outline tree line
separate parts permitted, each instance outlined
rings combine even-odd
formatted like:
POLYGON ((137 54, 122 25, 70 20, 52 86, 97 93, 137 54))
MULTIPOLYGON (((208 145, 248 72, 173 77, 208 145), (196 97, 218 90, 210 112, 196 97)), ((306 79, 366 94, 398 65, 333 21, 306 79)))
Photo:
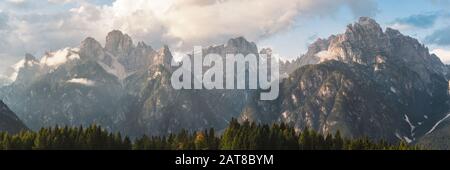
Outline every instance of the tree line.
POLYGON ((323 135, 307 128, 300 132, 296 132, 294 128, 285 124, 264 125, 247 122, 239 123, 236 119, 232 119, 229 125, 220 136, 213 128, 203 131, 191 132, 187 130, 182 130, 176 134, 170 134, 166 136, 143 136, 132 141, 129 137, 123 136, 119 133, 110 133, 96 125, 92 125, 86 128, 80 127, 63 127, 43 128, 37 132, 29 131, 25 131, 12 135, 4 132, 0 132, 0 150, 412 150, 421 149, 417 146, 409 145, 404 141, 394 144, 389 143, 385 141, 373 141, 368 138, 348 139, 344 139, 341 135, 339 131, 334 134, 323 135))
POLYGON ((23 131, 15 135, 11 135, 5 132, 0 132, 0 150, 99 150, 103 149, 126 150, 130 149, 132 145, 130 138, 124 137, 119 133, 109 133, 97 125, 93 125, 86 128, 80 127, 64 127, 42 128, 38 132, 28 131, 23 131))

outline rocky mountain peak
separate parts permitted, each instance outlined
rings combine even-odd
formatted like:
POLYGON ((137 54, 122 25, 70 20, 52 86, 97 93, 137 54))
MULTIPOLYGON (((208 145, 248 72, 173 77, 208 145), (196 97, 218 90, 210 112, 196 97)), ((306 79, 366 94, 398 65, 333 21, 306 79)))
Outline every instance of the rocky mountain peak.
POLYGON ((342 35, 338 36, 339 38, 333 40, 332 45, 336 43, 341 44, 344 42, 350 43, 350 45, 359 46, 359 47, 373 50, 378 51, 386 49, 389 44, 387 39, 381 27, 375 20, 365 17, 361 17, 358 22, 348 26, 346 32, 342 35))
POLYGON ((273 52, 274 51, 270 48, 264 48, 260 50, 260 54, 265 54, 269 56, 272 56, 273 52))
POLYGON ((171 62, 173 58, 172 54, 168 46, 167 45, 163 45, 165 46, 163 47, 159 50, 158 51, 156 55, 153 59, 153 61, 152 65, 162 65, 166 67, 170 67, 171 66, 171 62))
POLYGON ((327 50, 330 44, 331 39, 334 39, 335 37, 336 36, 332 36, 328 39, 324 39, 320 38, 315 41, 315 42, 308 46, 308 50, 306 55, 313 55, 317 53, 322 51, 327 50))
POLYGON ((367 28, 372 28, 378 30, 382 30, 379 24, 373 19, 369 17, 360 17, 357 23, 356 24, 360 25, 367 28))
POLYGON ((385 34, 390 37, 392 37, 403 36, 400 31, 399 31, 395 29, 389 28, 390 27, 386 28, 385 34))
POLYGON ((136 48, 148 48, 149 46, 144 42, 140 41, 140 43, 139 41, 136 48))
POLYGON ((88 37, 83 41, 82 42, 80 46, 80 50, 79 54, 81 59, 95 59, 101 56, 104 56, 104 53, 103 48, 99 42, 93 38, 92 37, 88 37))
POLYGON ((107 34, 105 46, 106 51, 107 51, 119 57, 128 55, 134 47, 133 42, 130 36, 126 34, 124 34, 120 31, 119 30, 115 30, 107 34))
POLYGON ((81 42, 81 46, 100 46, 101 48, 101 45, 95 38, 91 37, 88 37, 81 42))
POLYGON ((227 53, 228 54, 241 54, 246 55, 251 53, 254 54, 258 54, 258 48, 255 43, 251 42, 250 42, 243 37, 236 37, 238 38, 233 38, 228 40, 226 44, 211 46, 208 47, 203 49, 203 55, 212 54, 210 53, 218 54, 223 57, 225 57, 227 53))
POLYGON ((28 53, 26 54, 25 55, 24 63, 23 67, 27 68, 29 67, 33 67, 39 65, 39 60, 35 59, 37 58, 32 55, 28 53))
POLYGON ((36 56, 35 58, 32 54, 26 53, 25 56, 25 60, 26 62, 31 61, 36 61, 37 63, 38 59, 37 61, 36 56))
POLYGON ((380 25, 374 20, 368 17, 361 17, 356 23, 348 25, 347 28, 346 33, 369 33, 378 35, 382 35, 383 33, 383 31, 380 25))
POLYGON ((131 55, 140 55, 135 53, 142 53, 141 55, 147 56, 149 55, 153 55, 155 53, 154 49, 150 46, 146 44, 147 43, 140 41, 142 42, 138 42, 138 43, 135 49, 134 48, 134 53, 131 53, 131 55))
POLYGON ((230 39, 225 46, 227 52, 232 53, 242 53, 244 54, 253 53, 257 54, 258 53, 258 49, 256 44, 253 42, 249 42, 248 40, 243 37, 239 37, 231 39, 230 39))
POLYGON ((367 17, 361 17, 357 22, 348 26, 346 32, 335 36, 331 36, 327 39, 319 39, 309 47, 308 51, 300 60, 299 67, 310 64, 316 64, 331 60, 335 60, 347 63, 356 63, 367 66, 374 67, 374 70, 378 70, 379 67, 374 65, 379 58, 386 59, 388 63, 395 65, 403 65, 416 72, 428 83, 429 77, 429 73, 433 72, 440 74, 445 70, 443 65, 437 58, 430 55, 428 49, 416 39, 402 34, 397 30, 387 28, 385 32, 375 20, 367 17))

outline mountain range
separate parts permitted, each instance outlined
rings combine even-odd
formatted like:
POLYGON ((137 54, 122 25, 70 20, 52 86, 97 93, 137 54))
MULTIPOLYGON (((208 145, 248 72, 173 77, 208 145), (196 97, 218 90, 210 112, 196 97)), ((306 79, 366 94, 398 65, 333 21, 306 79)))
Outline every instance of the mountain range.
MULTIPOLYGON (((0 97, 30 129, 59 125, 84 125, 97 124, 112 131, 118 131, 133 137, 144 135, 163 135, 176 132, 182 129, 197 130, 209 128, 224 129, 233 117, 237 117, 242 121, 247 120, 262 123, 271 123, 284 122, 300 130, 309 127, 323 134, 340 132, 347 137, 359 137, 366 136, 376 140, 383 139, 390 142, 403 141, 422 144, 432 148, 450 149, 447 143, 450 139, 449 100, 449 67, 443 64, 436 55, 430 53, 428 48, 415 39, 390 28, 384 30, 372 19, 363 16, 355 23, 349 25, 344 33, 318 40, 309 46, 307 53, 295 60, 281 63, 280 69, 283 79, 280 86, 280 96, 275 101, 260 101, 257 90, 174 90, 170 82, 171 73, 176 69, 171 66, 173 55, 168 46, 155 50, 144 42, 134 43, 130 36, 116 30, 108 33, 104 46, 93 38, 87 38, 76 48, 69 48, 47 53, 38 59, 28 53, 23 60, 10 68, 7 75, 11 83, 0 88, 0 97)), ((230 40, 222 45, 211 46, 203 49, 203 54, 216 53, 223 57, 228 53, 256 54, 261 53, 271 53, 271 49, 258 49, 257 45, 241 37, 230 40)), ((19 130, 24 128, 18 119, 13 119, 19 130)))
MULTIPOLYGON (((232 117, 238 117, 242 109, 246 105, 245 99, 249 99, 249 92, 242 90, 231 91, 225 90, 174 90, 170 83, 171 74, 174 70, 170 65, 173 57, 168 45, 156 51, 142 41, 135 45, 129 36, 117 30, 108 33, 104 48, 99 42, 92 38, 87 38, 76 48, 67 48, 54 52, 49 52, 39 60, 29 54, 11 69, 9 76, 14 79, 13 83, 2 88, 0 92, 1 96, 5 101, 31 129, 59 125, 84 125, 97 124, 109 130, 122 132, 130 136, 139 136, 143 134, 154 135, 168 134, 183 129, 200 130, 212 127, 219 129, 225 128, 232 117)), ((221 53, 230 52, 258 53, 256 45, 242 38, 231 39, 226 45, 212 46, 205 50, 205 55, 213 51, 221 53)))

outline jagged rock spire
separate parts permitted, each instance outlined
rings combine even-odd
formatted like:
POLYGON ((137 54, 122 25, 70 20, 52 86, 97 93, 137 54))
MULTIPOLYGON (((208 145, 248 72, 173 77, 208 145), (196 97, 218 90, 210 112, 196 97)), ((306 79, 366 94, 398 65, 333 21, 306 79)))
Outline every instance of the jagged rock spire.
POLYGON ((124 34, 120 31, 118 30, 114 30, 109 33, 108 34, 106 38, 105 48, 106 50, 107 51, 119 57, 126 56, 133 50, 134 46, 133 42, 131 38, 128 34, 124 34))
POLYGON ((31 54, 27 53, 25 55, 25 59, 26 63, 28 61, 37 61, 36 57, 31 54))
POLYGON ((173 58, 172 54, 168 46, 166 45, 164 45, 164 47, 160 49, 155 57, 154 56, 153 63, 151 64, 156 65, 162 65, 166 67, 170 67, 171 66, 171 62, 173 58))
POLYGON ((96 59, 99 57, 103 57, 104 55, 103 47, 101 45, 98 41, 91 37, 88 37, 82 42, 80 46, 80 50, 79 54, 81 59, 96 59))

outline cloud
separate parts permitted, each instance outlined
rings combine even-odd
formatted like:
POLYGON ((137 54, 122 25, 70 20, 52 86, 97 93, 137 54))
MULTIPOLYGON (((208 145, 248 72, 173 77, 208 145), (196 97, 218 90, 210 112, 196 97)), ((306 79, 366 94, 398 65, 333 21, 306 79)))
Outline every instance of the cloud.
POLYGON ((367 1, 355 0, 357 1, 352 1, 348 4, 353 14, 358 17, 361 16, 367 16, 372 17, 376 15, 379 11, 378 8, 378 4, 374 1, 369 0, 367 1))
POLYGON ((6 2, 16 5, 20 6, 26 4, 27 1, 25 0, 6 0, 6 2))
POLYGON ((46 0, 50 3, 57 4, 63 4, 74 3, 81 4, 85 3, 96 4, 110 4, 115 0, 46 0))
POLYGON ((70 3, 74 1, 72 0, 48 0, 48 2, 53 3, 64 3, 62 4, 66 3, 70 3))
POLYGON ((27 10, 38 7, 38 6, 40 3, 40 2, 33 0, 5 0, 1 2, 0 1, 0 5, 6 6, 10 9, 21 10, 27 10))
POLYGON ((429 34, 426 38, 425 36, 425 42, 428 43, 438 45, 450 45, 450 26, 434 31, 430 36, 429 34))
POLYGON ((435 12, 431 13, 427 13, 408 16, 410 17, 400 18, 396 19, 395 21, 391 23, 391 27, 395 29, 403 30, 412 29, 425 29, 432 28, 440 17, 443 17, 444 14, 439 12, 435 12))
POLYGON ((290 28, 298 16, 318 16, 331 15, 343 7, 349 7, 355 15, 375 15, 377 8, 375 1, 343 0, 330 1, 324 0, 286 0, 280 3, 275 0, 218 0, 214 1, 208 0, 170 0, 158 1, 136 0, 132 1, 124 0, 116 0, 112 5, 100 7, 86 4, 72 10, 75 20, 79 23, 87 24, 88 28, 104 28, 102 36, 112 29, 118 29, 123 31, 140 40, 160 40, 164 43, 171 45, 171 47, 183 49, 190 48, 194 45, 206 45, 223 42, 231 37, 244 36, 251 40, 256 41, 270 36, 290 28), (93 23, 91 16, 99 16, 93 23))
POLYGON ((67 62, 68 61, 79 59, 79 55, 75 52, 79 52, 79 50, 78 49, 74 49, 66 48, 62 50, 61 50, 51 53, 46 54, 41 60, 40 63, 47 66, 52 67, 56 67, 67 62))

